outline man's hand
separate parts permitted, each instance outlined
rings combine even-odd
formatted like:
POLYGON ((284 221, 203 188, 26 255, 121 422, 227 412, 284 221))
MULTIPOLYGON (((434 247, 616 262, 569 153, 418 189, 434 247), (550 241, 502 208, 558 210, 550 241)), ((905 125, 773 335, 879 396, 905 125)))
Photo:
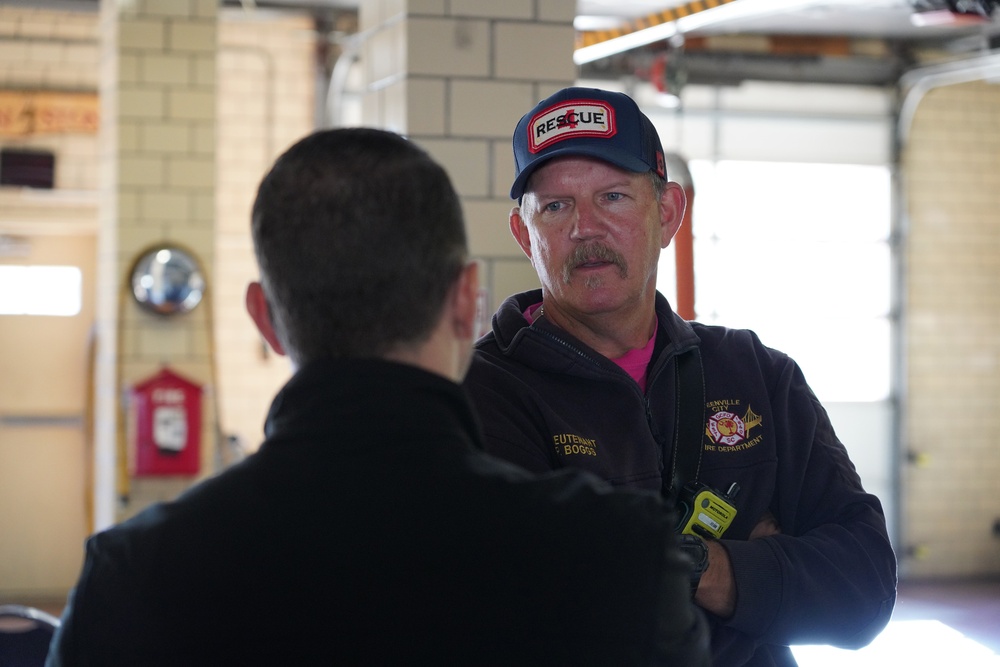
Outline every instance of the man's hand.
POLYGON ((751 532, 748 539, 752 540, 773 535, 781 534, 780 526, 771 512, 766 512, 751 532))
MULTIPOLYGON (((721 544, 713 540, 708 540, 708 566, 702 575, 694 600, 702 608, 722 618, 729 618, 735 612, 736 589, 728 553, 721 544)), ((774 515, 767 511, 752 530, 748 539, 752 540, 782 533, 780 527, 774 515)))
POLYGON ((731 617, 735 609, 735 588, 730 560, 726 549, 718 542, 714 540, 707 540, 708 552, 708 567, 702 575, 699 584, 694 600, 702 608, 723 618, 731 617))

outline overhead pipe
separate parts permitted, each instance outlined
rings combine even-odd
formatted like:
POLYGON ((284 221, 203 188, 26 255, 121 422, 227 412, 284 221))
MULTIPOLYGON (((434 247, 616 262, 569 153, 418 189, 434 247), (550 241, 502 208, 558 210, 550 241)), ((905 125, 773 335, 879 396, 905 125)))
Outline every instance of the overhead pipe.
POLYGON ((897 123, 898 138, 901 144, 905 144, 917 109, 923 97, 930 91, 940 87, 991 79, 1000 79, 1000 48, 980 56, 912 69, 899 78, 899 87, 903 95, 897 123))

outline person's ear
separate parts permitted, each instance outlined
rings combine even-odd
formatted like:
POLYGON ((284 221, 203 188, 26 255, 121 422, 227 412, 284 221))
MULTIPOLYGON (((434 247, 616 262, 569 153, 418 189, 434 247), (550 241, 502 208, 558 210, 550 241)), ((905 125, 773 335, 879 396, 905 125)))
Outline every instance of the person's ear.
POLYGON ((526 223, 521 215, 520 207, 513 207, 509 214, 509 224, 511 232, 521 249, 530 260, 532 259, 531 244, 529 231, 526 223))
POLYGON ((473 339, 477 334, 479 295, 479 262, 469 262, 461 271, 455 283, 452 298, 452 323, 454 335, 460 339, 473 339))
POLYGON ((261 284, 255 280, 248 285, 245 298, 246 309, 257 328, 266 341, 278 355, 286 355, 282 344, 275 333, 268 303, 261 284))
POLYGON ((661 248, 666 248, 679 229, 684 219, 687 203, 686 195, 682 186, 674 182, 667 182, 660 197, 659 204, 659 209, 661 225, 661 248))

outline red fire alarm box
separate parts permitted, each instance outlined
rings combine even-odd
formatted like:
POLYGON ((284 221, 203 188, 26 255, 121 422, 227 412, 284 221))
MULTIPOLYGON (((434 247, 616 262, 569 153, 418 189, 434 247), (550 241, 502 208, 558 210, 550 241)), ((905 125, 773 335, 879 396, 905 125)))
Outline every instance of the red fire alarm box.
POLYGON ((135 415, 134 431, 135 451, 133 475, 139 476, 194 475, 198 473, 200 465, 201 408, 202 387, 164 368, 156 375, 134 386, 129 394, 135 415))

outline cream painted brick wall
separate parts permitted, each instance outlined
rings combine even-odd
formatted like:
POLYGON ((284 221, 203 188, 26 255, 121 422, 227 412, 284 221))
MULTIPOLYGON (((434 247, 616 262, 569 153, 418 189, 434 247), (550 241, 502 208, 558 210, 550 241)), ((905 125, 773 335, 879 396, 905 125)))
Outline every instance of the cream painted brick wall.
MULTIPOLYGON (((214 11, 195 17, 193 0, 171 3, 160 0, 142 0, 127 7, 102 6, 106 66, 102 65, 102 92, 108 95, 102 108, 107 114, 102 121, 110 136, 118 139, 100 159, 115 175, 101 184, 107 200, 102 212, 103 238, 114 238, 114 257, 106 260, 111 273, 126 272, 138 256, 152 244, 175 243, 193 252, 209 285, 214 281, 215 245, 214 217, 197 217, 196 213, 205 213, 204 198, 214 198, 214 149, 194 145, 193 136, 209 136, 216 120, 214 77, 198 79, 195 64, 204 53, 213 60, 217 21, 214 11)), ((100 326, 105 338, 115 326, 118 358, 110 360, 105 349, 102 362, 115 367, 126 388, 142 377, 150 364, 166 364, 204 386, 207 394, 216 395, 212 355, 211 289, 205 303, 184 318, 162 319, 142 313, 128 300, 119 307, 124 321, 106 315, 100 326)), ((201 478, 214 473, 215 440, 210 425, 217 421, 213 401, 202 401, 204 429, 201 478)), ((132 503, 116 515, 119 519, 139 509, 156 496, 148 479, 132 479, 132 503)), ((100 300, 122 303, 117 290, 100 294, 100 300)), ((106 405, 98 411, 98 422, 115 418, 106 405)), ((99 448, 111 448, 109 443, 99 443, 99 448)))
POLYGON ((536 273, 530 263, 522 257, 507 259, 492 259, 492 278, 489 296, 493 311, 499 308, 500 304, 511 294, 539 288, 540 284, 536 273))
POLYGON ((406 43, 405 66, 409 75, 460 76, 489 76, 491 69, 491 46, 490 23, 484 20, 419 18, 415 17, 406 21, 406 43))
POLYGON ((198 190, 214 191, 215 183, 215 163, 214 156, 208 158, 192 157, 176 157, 167 157, 167 174, 166 183, 173 189, 190 194, 198 190))
POLYGON ((177 52, 195 52, 210 53, 216 50, 216 24, 214 20, 199 23, 187 22, 178 22, 168 24, 166 33, 168 49, 177 52))
POLYGON ((122 156, 118 162, 118 184, 127 189, 131 187, 137 188, 162 186, 165 179, 165 164, 161 158, 139 155, 137 156, 122 156))
POLYGON ((168 89, 165 100, 166 106, 165 115, 172 119, 180 119, 196 121, 209 121, 214 120, 216 111, 216 95, 214 89, 203 90, 187 88, 172 88, 168 89))
POLYGON ((407 121, 404 129, 408 134, 417 135, 444 135, 446 131, 447 109, 447 87, 445 81, 438 78, 424 79, 412 77, 401 83, 405 88, 402 107, 405 111, 407 121), (419 103, 406 104, 405 99, 419 100, 419 103))
POLYGON ((473 80, 457 79, 452 82, 449 103, 450 135, 498 139, 509 138, 520 117, 535 104, 533 87, 530 83, 489 80, 473 80))
POLYGON ((220 12, 218 98, 216 207, 217 211, 215 300, 216 330, 216 350, 220 379, 219 403, 222 429, 240 439, 249 449, 255 450, 262 440, 264 419, 273 396, 292 374, 287 359, 268 351, 243 306, 246 285, 258 277, 250 236, 250 212, 258 183, 275 158, 295 141, 314 129, 313 44, 307 36, 314 28, 308 16, 270 16, 248 17, 242 10, 220 12))
POLYGON ((493 0, 451 0, 449 14, 453 16, 486 17, 497 19, 533 19, 535 0, 504 0, 504 2, 497 2, 493 0))
POLYGON ((540 81, 564 82, 573 80, 576 75, 576 67, 572 59, 575 33, 572 24, 544 24, 528 25, 513 23, 500 23, 495 26, 495 73, 498 78, 540 81))
MULTIPOLYGON (((98 52, 96 15, 88 12, 63 12, 0 5, 0 89, 96 91, 98 52)), ((52 151, 57 156, 55 181, 58 188, 72 190, 94 190, 97 186, 97 171, 93 166, 97 151, 97 137, 93 135, 44 135, 28 137, 0 137, 0 146, 52 151)))
POLYGON ((511 137, 491 141, 493 166, 492 171, 493 182, 491 196, 502 201, 509 202, 512 207, 516 202, 508 198, 515 172, 511 137))
POLYGON ((420 145, 432 155, 447 170, 455 188, 463 198, 479 198, 488 196, 489 186, 489 173, 488 146, 484 142, 458 139, 437 139, 417 138, 420 145))
POLYGON ((168 153, 173 152, 186 153, 192 150, 192 128, 185 123, 167 122, 157 122, 153 123, 145 123, 135 129, 138 133, 139 150, 160 153, 168 153))
POLYGON ((191 196, 187 193, 158 191, 139 194, 139 214, 143 220, 164 222, 181 219, 187 219, 190 215, 192 204, 191 196))
POLYGON ((903 573, 914 578, 1000 574, 1000 539, 990 534, 992 525, 1000 516, 1000 495, 994 491, 1000 470, 1000 449, 985 422, 1000 410, 1000 228, 1000 86, 978 83, 935 89, 924 98, 917 112, 903 157, 908 221, 906 244, 906 356, 907 382, 904 409, 904 448, 921 457, 904 471, 904 535, 912 556, 903 561, 903 573))
POLYGON ((119 48, 123 50, 134 49, 140 51, 160 51, 165 47, 167 26, 165 22, 149 19, 147 20, 135 20, 129 21, 121 26, 117 36, 119 48))
POLYGON ((144 120, 150 119, 159 120, 166 116, 164 107, 166 96, 166 91, 160 88, 128 87, 128 84, 124 83, 118 89, 118 108, 119 114, 122 118, 144 120))
POLYGON ((132 0, 134 7, 144 15, 162 18, 184 18, 193 16, 193 4, 192 0, 132 0))
POLYGON ((141 81, 152 84, 179 84, 186 85, 192 82, 192 69, 191 62, 187 55, 172 53, 152 53, 142 55, 139 60, 141 81))
POLYGON ((541 21, 571 23, 574 21, 576 14, 576 3, 571 0, 536 0, 537 4, 537 19, 541 21))
POLYGON ((463 205, 468 227, 470 250, 476 257, 503 258, 527 261, 520 248, 513 239, 509 227, 509 212, 514 204, 508 199, 489 199, 475 200, 467 199, 463 205))

